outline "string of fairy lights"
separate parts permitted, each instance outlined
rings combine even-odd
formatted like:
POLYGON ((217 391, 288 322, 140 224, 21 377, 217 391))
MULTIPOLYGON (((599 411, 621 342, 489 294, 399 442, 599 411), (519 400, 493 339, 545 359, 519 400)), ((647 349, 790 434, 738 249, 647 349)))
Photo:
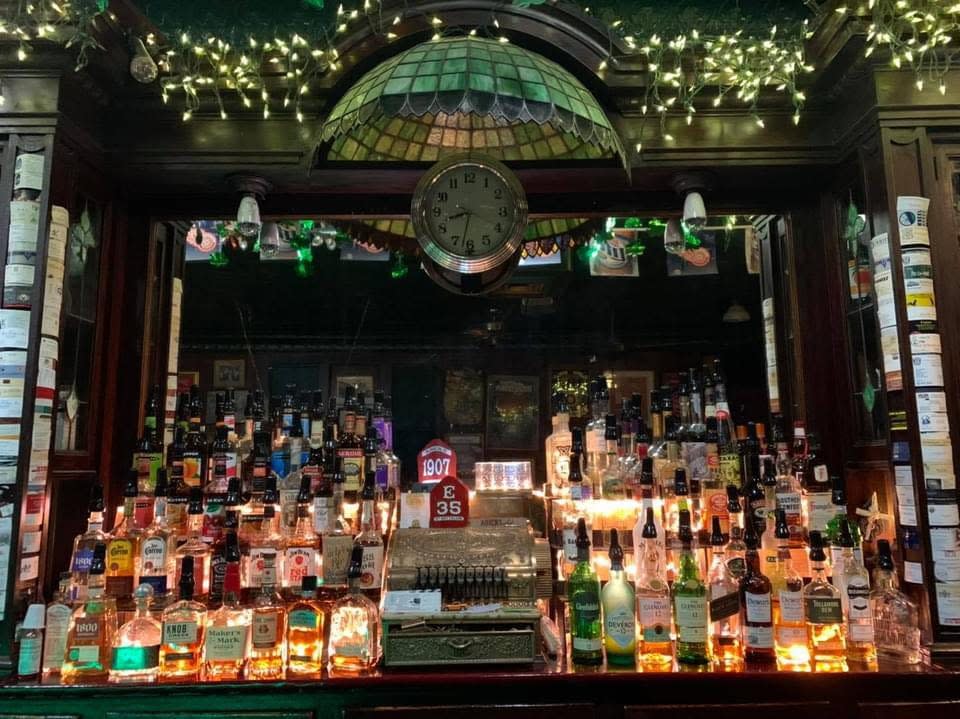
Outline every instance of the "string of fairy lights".
MULTIPOLYGON (((206 110, 227 121, 233 106, 265 117, 283 116, 305 121, 304 102, 320 78, 343 67, 337 43, 362 25, 388 41, 398 40, 401 22, 420 19, 432 29, 435 41, 452 34, 482 34, 510 43, 495 9, 483 27, 466 28, 448 25, 442 14, 425 15, 412 2, 390 11, 378 0, 339 4, 332 23, 314 30, 311 38, 296 32, 266 38, 249 36, 239 42, 193 27, 166 39, 149 34, 130 43, 139 72, 132 74, 142 82, 156 82, 164 102, 180 102, 183 122, 206 110), (239 102, 226 102, 231 95, 239 102)), ((773 26, 765 37, 755 37, 735 28, 723 35, 706 35, 695 29, 670 37, 642 36, 621 19, 608 23, 609 52, 595 70, 600 76, 626 65, 642 68, 644 91, 641 114, 657 119, 661 139, 671 141, 667 119, 678 116, 692 125, 699 110, 730 104, 747 108, 759 127, 764 127, 762 97, 769 92, 782 94, 793 109, 793 122, 799 124, 806 99, 802 79, 815 69, 805 54, 805 41, 812 35, 810 21, 787 33, 773 26)), ((886 52, 893 67, 912 71, 919 90, 930 84, 946 94, 946 79, 958 48, 953 38, 960 38, 960 3, 949 0, 866 0, 860 4, 836 7, 833 11, 858 20, 866 37, 866 56, 886 52)), ((9 18, 0 18, 0 41, 16 42, 18 60, 27 63, 36 43, 54 42, 76 49, 79 68, 86 62, 90 51, 100 47, 98 36, 111 24, 121 29, 106 0, 20 0, 9 18)), ((517 5, 530 12, 551 0, 505 0, 499 7, 517 5)), ((642 135, 635 148, 642 151, 642 135)))

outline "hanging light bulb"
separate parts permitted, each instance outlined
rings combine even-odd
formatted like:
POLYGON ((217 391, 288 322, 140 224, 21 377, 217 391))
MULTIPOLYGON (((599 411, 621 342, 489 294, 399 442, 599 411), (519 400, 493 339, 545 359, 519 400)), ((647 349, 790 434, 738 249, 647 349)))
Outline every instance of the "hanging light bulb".
POLYGON ((679 220, 674 217, 667 222, 664 232, 664 247, 667 253, 676 255, 680 255, 684 251, 685 247, 684 233, 679 220))
POLYGON ((254 238, 260 233, 262 224, 259 207, 256 197, 251 193, 247 193, 242 196, 238 209, 237 216, 237 229, 244 236, 250 238, 254 238))
POLYGON ((144 84, 152 83, 158 76, 158 66, 149 53, 143 41, 139 38, 132 38, 130 42, 133 52, 129 65, 129 70, 132 77, 138 82, 144 84))
POLYGON ((702 195, 696 191, 691 191, 685 196, 683 210, 683 220, 684 224, 693 229, 698 229, 706 225, 707 219, 707 214, 704 201, 702 195))
POLYGON ((277 256, 280 251, 280 238, 279 227, 276 222, 268 222, 263 224, 260 236, 260 256, 266 258, 271 258, 277 256))

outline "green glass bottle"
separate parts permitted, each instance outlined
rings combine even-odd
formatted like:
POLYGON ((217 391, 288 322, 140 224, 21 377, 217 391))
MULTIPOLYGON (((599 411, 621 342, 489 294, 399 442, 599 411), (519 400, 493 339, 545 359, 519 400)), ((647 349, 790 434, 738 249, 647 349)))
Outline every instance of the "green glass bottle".
POLYGON ((577 550, 577 563, 568 581, 568 597, 570 612, 570 633, 572 646, 571 659, 574 664, 589 665, 598 665, 603 663, 603 633, 602 629, 599 580, 590 563, 590 543, 584 518, 579 518, 577 524, 576 546, 577 550))
POLYGON ((693 550, 693 537, 691 529, 690 514, 688 510, 679 510, 679 535, 682 545, 679 573, 672 588, 675 622, 677 631, 676 656, 678 661, 685 664, 707 664, 709 660, 707 633, 708 616, 707 607, 707 587, 699 576, 697 559, 693 550))

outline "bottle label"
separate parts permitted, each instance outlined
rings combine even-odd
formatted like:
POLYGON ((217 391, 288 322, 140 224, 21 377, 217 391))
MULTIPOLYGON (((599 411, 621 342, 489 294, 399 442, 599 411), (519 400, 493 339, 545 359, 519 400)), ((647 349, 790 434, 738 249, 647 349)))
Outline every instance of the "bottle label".
POLYGON ((340 449, 337 454, 342 459, 342 463, 344 478, 344 491, 359 491, 363 477, 364 461, 363 453, 361 449, 340 449))
POLYGON ((353 537, 349 535, 323 535, 322 540, 322 572, 324 584, 342 585, 347 583, 347 578, 353 545, 353 537))
POLYGON ((265 557, 270 556, 276 557, 276 549, 272 547, 251 547, 247 559, 247 586, 250 588, 260 588, 268 577, 265 571, 265 557))
POLYGON ((705 596, 675 596, 675 610, 679 641, 696 643, 707 641, 707 604, 705 596))
POLYGON ((558 444, 553 446, 553 455, 552 462, 554 474, 557 482, 562 485, 566 484, 569 478, 571 444, 558 444))
POLYGON ((288 620, 290 629, 296 629, 317 630, 320 625, 320 614, 316 611, 309 609, 298 609, 290 612, 288 620))
MULTIPOLYGON (((313 419, 310 423, 309 435, 312 440, 322 441, 324 425, 322 419, 313 419)), ((383 432, 380 430, 380 436, 383 437, 383 432)))
POLYGON ((183 456, 183 482, 190 487, 200 487, 202 483, 202 470, 203 458, 200 453, 185 452, 183 456))
POLYGON ((843 622, 843 615, 841 602, 839 598, 829 597, 807 597, 805 601, 805 610, 807 621, 814 624, 837 624, 843 622))
POLYGON ((314 513, 313 518, 314 530, 318 535, 331 529, 331 518, 334 508, 334 502, 332 497, 315 497, 313 505, 314 513))
POLYGON ((766 626, 744 625, 744 640, 746 647, 757 649, 770 649, 774 647, 773 626, 766 626))
POLYGON ((709 604, 709 616, 711 622, 716 622, 739 613, 740 609, 740 599, 738 590, 711 600, 709 604))
POLYGON ((71 646, 68 651, 67 656, 68 661, 75 664, 90 664, 99 663, 100 657, 100 649, 98 644, 91 644, 87 645, 79 645, 71 646))
POLYGON ((564 553, 566 560, 573 562, 577 561, 576 532, 576 528, 565 528, 563 531, 563 539, 564 553))
POLYGON ((138 475, 138 490, 141 494, 152 495, 155 489, 156 483, 157 471, 162 464, 162 454, 158 452, 138 452, 134 458, 134 466, 138 475))
POLYGON ((573 650, 584 651, 600 651, 602 647, 601 638, 585 637, 580 637, 574 636, 572 642, 573 650))
POLYGON ((167 540, 160 536, 154 536, 146 539, 142 542, 140 554, 141 564, 141 576, 146 575, 151 576, 165 574, 167 559, 167 540))
POLYGON ((54 604, 47 607, 46 612, 43 657, 43 669, 58 671, 62 665, 66 644, 70 619, 72 613, 70 607, 62 604, 54 604))
POLYGON ((316 551, 311 547, 290 547, 285 550, 283 569, 284 576, 283 587, 300 587, 304 576, 316 576, 316 551))
POLYGON ((254 613, 252 629, 252 639, 253 647, 257 649, 268 649, 274 647, 277 641, 279 618, 277 611, 254 613))
POLYGON ((606 449, 605 428, 589 430, 586 434, 586 448, 587 452, 604 453, 606 449))
POLYGON ((572 607, 576 623, 583 622, 594 622, 600 620, 600 605, 598 593, 593 588, 577 590, 573 596, 572 607))
POLYGON ((24 638, 20 641, 20 645, 17 668, 18 675, 23 676, 31 676, 39 673, 43 646, 41 638, 38 636, 34 637, 24 638))
POLYGON ((870 592, 868 582, 862 577, 852 577, 848 583, 846 589, 848 601, 849 636, 851 640, 861 642, 874 642, 874 635, 873 616, 869 596, 870 592))
POLYGON ((741 557, 733 557, 728 559, 726 563, 728 571, 733 578, 739 578, 745 575, 746 571, 746 565, 745 558, 741 557))
POLYGON ((207 629, 204 643, 206 659, 214 661, 242 661, 246 653, 247 640, 249 625, 241 625, 237 626, 212 626, 207 629))
POLYGON ((792 623, 802 623, 804 620, 803 599, 801 591, 791 591, 781 590, 779 593, 780 613, 781 621, 792 623))
POLYGON ((95 618, 84 618, 79 619, 75 622, 74 633, 76 639, 87 641, 100 639, 101 627, 99 620, 95 618))
POLYGON ((108 596, 117 597, 124 597, 132 595, 134 579, 132 575, 116 576, 107 577, 105 589, 108 596))
POLYGON ((270 466, 273 472, 276 473, 279 478, 285 478, 289 472, 290 458, 289 453, 282 450, 277 450, 271 453, 270 466))
POLYGON ((150 646, 116 646, 112 648, 110 670, 121 671, 136 671, 152 669, 159 666, 159 644, 150 646))
POLYGON ((166 506, 166 520, 168 527, 175 531, 179 531, 186 526, 187 512, 187 497, 169 497, 166 506))
POLYGON ((85 574, 88 573, 92 562, 93 554, 92 548, 79 548, 74 555, 72 568, 72 572, 85 574))
POLYGON ((135 527, 141 529, 145 529, 152 523, 154 508, 154 498, 146 496, 138 496, 134 501, 134 507, 132 520, 135 527))
POLYGON ((299 488, 295 489, 284 489, 280 491, 281 513, 281 526, 290 529, 296 526, 297 512, 297 500, 299 493, 299 488))
POLYGON ((130 539, 120 538, 110 541, 107 553, 107 568, 109 572, 116 574, 132 574, 134 564, 133 545, 130 539))
POLYGON ((802 533, 802 498, 800 493, 791 491, 789 492, 780 492, 776 493, 776 508, 784 510, 789 531, 792 539, 799 539, 802 533))
POLYGON ((776 630, 776 643, 782 647, 786 647, 798 645, 806 645, 808 638, 807 631, 805 627, 778 626, 776 630))
POLYGON ((641 597, 639 601, 639 610, 643 641, 653 643, 666 642, 670 640, 671 610, 670 602, 667 597, 641 597))
POLYGON ((829 484, 829 473, 826 465, 822 464, 815 466, 813 470, 814 479, 816 483, 825 485, 829 484))
POLYGON ((771 600, 771 593, 757 594, 749 592, 745 592, 745 611, 747 623, 768 623, 772 622, 771 600))
POLYGON ((719 456, 719 468, 718 477, 725 486, 731 484, 740 488, 741 483, 740 470, 740 457, 735 453, 724 453, 719 456))
POLYGON ((635 647, 636 627, 636 620, 632 603, 628 606, 621 605, 607 612, 604 618, 605 631, 608 642, 612 642, 616 648, 624 650, 631 650, 635 647))
POLYGON ((835 508, 832 503, 830 494, 826 493, 810 493, 808 496, 808 516, 809 530, 822 532, 826 530, 827 524, 834 516, 836 512, 835 508))
POLYGON ((383 544, 380 545, 364 546, 361 569, 362 573, 359 582, 360 587, 364 589, 377 589, 381 587, 384 552, 383 544))
POLYGON ((196 642, 197 636, 197 623, 192 621, 163 622, 163 643, 168 645, 179 644, 190 644, 196 642))
POLYGON ((167 585, 168 579, 166 575, 156 575, 150 576, 144 575, 139 578, 139 582, 142 584, 149 584, 153 589, 155 595, 165 594, 168 589, 167 585))

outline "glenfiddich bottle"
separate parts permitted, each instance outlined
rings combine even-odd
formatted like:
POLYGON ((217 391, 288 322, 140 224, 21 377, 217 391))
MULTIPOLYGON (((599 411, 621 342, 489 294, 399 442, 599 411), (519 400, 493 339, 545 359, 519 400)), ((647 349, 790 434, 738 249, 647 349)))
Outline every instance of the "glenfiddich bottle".
POLYGON ((634 665, 636 661, 636 604, 634 587, 626 579, 623 562, 623 551, 619 543, 618 532, 612 528, 609 552, 611 565, 610 578, 601 591, 601 600, 603 611, 606 654, 608 664, 627 665, 634 665))
POLYGON ((570 633, 572 645, 571 657, 573 664, 598 665, 603 663, 603 627, 601 621, 600 588, 598 578, 590 563, 590 540, 588 536, 585 519, 579 518, 577 524, 577 532, 576 545, 578 552, 577 564, 568 581, 568 597, 570 612, 570 633))
POLYGON ((693 535, 691 530, 689 510, 680 510, 679 515, 679 538, 682 544, 679 572, 673 586, 672 595, 677 633, 676 652, 678 661, 685 664, 707 664, 709 660, 707 630, 708 617, 707 588, 699 576, 698 562, 693 549, 693 535))
POLYGON ((745 661, 749 663, 773 663, 776 659, 774 644, 772 597, 772 586, 770 580, 761 571, 759 550, 761 542, 754 525, 748 525, 745 537, 746 549, 746 574, 740 580, 741 614, 745 661))

